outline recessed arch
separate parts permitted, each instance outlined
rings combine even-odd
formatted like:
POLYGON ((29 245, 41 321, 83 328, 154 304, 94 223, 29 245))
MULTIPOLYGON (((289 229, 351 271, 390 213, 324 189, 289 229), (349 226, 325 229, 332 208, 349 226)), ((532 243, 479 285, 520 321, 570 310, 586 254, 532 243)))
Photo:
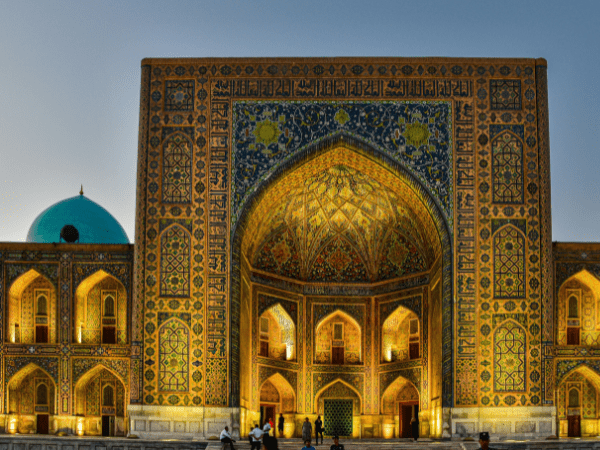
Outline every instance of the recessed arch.
MULTIPOLYGON (((276 359, 294 360, 296 356, 296 325, 293 320, 285 309, 279 302, 265 309, 259 318, 259 321, 265 319, 269 320, 270 315, 277 324, 280 332, 275 337, 269 328, 268 334, 269 338, 269 356, 271 356, 272 350, 277 350, 271 347, 276 346, 280 347, 277 352, 276 359)), ((259 327, 262 335, 262 327, 259 323, 259 327)))
POLYGON ((57 297, 57 292, 53 283, 44 275, 32 268, 15 279, 9 288, 8 295, 7 333, 5 335, 8 342, 13 343, 56 343, 57 335, 56 323, 57 317, 56 309, 57 297))
MULTIPOLYGON (((443 377, 441 393, 443 406, 452 406, 453 390, 453 371, 449 370, 452 366, 453 339, 452 332, 452 262, 451 234, 449 226, 437 202, 412 174, 399 164, 380 152, 346 136, 335 136, 307 149, 294 159, 284 163, 260 184, 248 197, 240 211, 232 211, 234 217, 232 229, 230 312, 230 330, 239 330, 239 320, 241 284, 241 266, 253 263, 246 255, 253 238, 246 237, 250 233, 259 233, 253 223, 254 217, 264 216, 270 211, 261 205, 264 199, 276 191, 275 187, 293 173, 300 166, 310 163, 317 166, 326 158, 332 158, 336 155, 344 155, 344 164, 353 159, 369 165, 369 173, 374 173, 387 179, 385 186, 394 183, 412 191, 411 196, 419 200, 411 203, 423 209, 425 218, 433 224, 427 238, 420 240, 436 246, 435 251, 429 250, 429 254, 435 257, 426 260, 440 271, 442 280, 439 298, 441 313, 439 339, 444 342, 439 359, 443 370, 438 370, 443 377)), ((241 376, 238 357, 230 353, 230 364, 234 387, 241 376)), ((239 405, 239 393, 235 388, 230 391, 230 405, 239 405)), ((231 331, 230 337, 234 346, 239 336, 231 331)), ((258 237, 254 242, 264 242, 258 237)), ((425 227, 418 227, 424 233, 425 227)), ((286 193, 278 191, 280 196, 286 193)))
POLYGON ((277 390, 279 394, 280 413, 291 413, 296 411, 296 392, 287 379, 278 372, 276 372, 261 383, 259 390, 261 393, 263 388, 267 383, 271 383, 277 390))
POLYGON ((106 372, 112 376, 120 385, 124 392, 124 398, 128 399, 128 385, 121 375, 113 369, 102 363, 99 363, 91 368, 77 379, 73 387, 73 406, 76 414, 82 415, 86 414, 85 408, 86 398, 86 389, 90 383, 104 372, 106 372))
POLYGON ((128 312, 127 307, 128 301, 126 288, 120 280, 113 275, 103 270, 99 269, 81 281, 75 291, 75 312, 73 322, 74 337, 72 342, 84 344, 123 344, 127 343, 128 330, 127 325, 128 312))
POLYGON ((419 387, 415 386, 413 382, 399 375, 384 391, 381 395, 380 408, 380 414, 396 414, 395 408, 391 413, 388 409, 387 411, 389 401, 395 404, 397 400, 398 394, 402 392, 405 388, 412 389, 416 392, 417 400, 420 404, 420 391, 419 387), (388 398, 388 402, 385 402, 386 398, 388 398))
POLYGON ((600 345, 600 337, 597 332, 600 327, 600 280, 593 273, 583 268, 570 276, 556 287, 556 301, 555 305, 556 323, 555 337, 557 345, 600 345))
POLYGON ((419 354, 421 324, 421 320, 414 311, 402 305, 400 305, 386 318, 381 329, 381 357, 384 362, 399 361, 414 359, 414 347, 411 355, 411 342, 417 345, 416 355, 419 354))
POLYGON ((359 364, 363 362, 363 337, 364 331, 356 319, 342 309, 336 309, 320 320, 316 325, 314 333, 315 353, 315 363, 328 364, 359 364), (336 360, 335 350, 334 346, 339 348, 343 348, 336 360))
MULTIPOLYGON (((44 378, 42 382, 47 385, 47 399, 48 411, 45 412, 53 413, 56 409, 57 396, 56 395, 56 382, 52 376, 43 368, 34 363, 29 363, 14 374, 8 381, 6 385, 6 398, 7 412, 18 413, 15 409, 17 403, 19 403, 19 396, 22 392, 26 396, 25 401, 34 403, 37 399, 37 386, 33 386, 32 392, 24 392, 22 385, 29 377, 38 375, 44 378)), ((32 410, 31 414, 35 413, 32 410)))
POLYGON ((325 392, 338 383, 342 384, 347 388, 351 390, 356 396, 358 400, 360 413, 364 413, 363 408, 363 400, 361 395, 359 391, 353 386, 344 380, 340 378, 336 378, 318 390, 314 398, 313 413, 316 413, 318 410, 318 403, 321 396, 325 392))

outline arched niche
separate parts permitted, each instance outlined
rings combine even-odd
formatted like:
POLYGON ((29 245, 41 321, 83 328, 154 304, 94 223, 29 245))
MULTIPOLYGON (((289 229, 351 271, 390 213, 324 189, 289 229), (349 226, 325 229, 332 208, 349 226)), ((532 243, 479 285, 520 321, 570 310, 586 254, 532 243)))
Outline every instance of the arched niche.
POLYGON ((569 372, 559 381, 556 392, 557 406, 557 414, 559 422, 559 436, 564 437, 574 437, 597 436, 600 424, 600 406, 597 401, 600 393, 600 374, 593 369, 586 365, 581 365, 569 372))
POLYGON ((49 280, 34 269, 30 269, 15 280, 10 287, 8 295, 8 332, 6 336, 9 343, 57 343, 56 312, 57 295, 55 287, 49 280))
MULTIPOLYGON (((24 434, 36 432, 37 426, 37 415, 44 415, 53 416, 56 412, 56 385, 53 379, 46 371, 35 364, 31 363, 19 370, 7 383, 7 398, 8 412, 17 416, 16 432, 24 434)), ((49 432, 53 431, 51 426, 49 432)))
MULTIPOLYGON (((379 151, 345 135, 326 139, 286 162, 252 190, 244 207, 233 213, 236 217, 233 225, 230 304, 230 337, 233 348, 240 348, 240 353, 230 352, 231 376, 230 405, 254 405, 259 393, 252 357, 258 338, 246 324, 253 324, 260 315, 257 298, 258 283, 285 291, 274 295, 292 299, 300 292, 318 292, 319 296, 345 295, 355 289, 381 292, 382 283, 429 272, 432 291, 426 314, 432 339, 427 342, 428 368, 437 378, 426 386, 435 386, 436 408, 453 406, 452 353, 452 252, 448 223, 437 201, 411 173, 379 151), (332 180, 340 176, 344 198, 324 194, 323 180, 332 180), (360 180, 361 187, 355 202, 347 188, 354 180, 360 180), (398 270, 408 260, 416 271, 398 270), (408 258, 413 248, 420 258, 408 258), (380 271, 382 258, 386 261, 385 270, 380 271), (328 204, 320 203, 317 197, 327 200, 328 204)), ((316 327, 307 308, 301 317, 311 325, 299 331, 298 342, 309 342, 308 359, 298 362, 303 365, 324 364, 331 360, 331 344, 326 351, 316 352, 316 327)), ((378 353, 379 349, 365 348, 364 329, 360 333, 358 356, 352 361, 361 364, 380 364, 364 352, 378 353)), ((395 290, 391 282, 382 289, 387 294, 395 290)))
POLYGON ((127 344, 127 292, 122 283, 117 279, 103 270, 98 270, 80 283, 75 292, 74 342, 81 344, 127 344))
POLYGON ((316 364, 360 364, 362 361, 362 329, 358 322, 351 316, 342 310, 336 310, 328 315, 318 322, 315 330, 314 337, 315 347, 314 356, 316 364))
MULTIPOLYGON (((287 414, 295 412, 296 409, 295 404, 296 394, 293 388, 285 378, 280 373, 275 373, 262 383, 260 391, 260 401, 261 405, 267 404, 275 406, 275 412, 278 416, 280 413, 287 414)), ((275 417, 272 419, 276 422, 275 417)))
POLYGON ((357 436, 359 416, 362 414, 363 404, 362 398, 360 394, 353 386, 341 379, 336 379, 318 391, 314 401, 315 413, 321 416, 323 420, 325 431, 324 435, 331 436, 335 435, 344 436, 357 436))
POLYGON ((117 373, 103 365, 99 364, 89 370, 78 379, 74 387, 74 403, 75 414, 84 418, 83 434, 93 436, 102 435, 102 417, 109 417, 113 427, 108 435, 124 435, 126 410, 128 397, 127 384, 117 373))
POLYGON ((411 433, 410 422, 412 418, 419 419, 420 403, 420 397, 418 388, 411 382, 400 375, 388 386, 381 396, 380 409, 380 414, 385 415, 387 419, 384 425, 383 434, 384 438, 403 437, 411 437, 411 433))
POLYGON ((595 346, 600 345, 600 320, 597 316, 600 312, 600 280, 595 276, 586 270, 582 270, 564 281, 558 290, 557 313, 557 345, 582 345, 595 346))
POLYGON ((264 311, 259 318, 259 347, 258 352, 260 356, 283 360, 296 360, 296 325, 284 308, 278 302, 264 311))
POLYGON ((419 319, 415 313, 409 309, 400 305, 384 322, 381 330, 382 336, 381 344, 382 342, 381 354, 382 362, 406 361, 412 359, 418 359, 420 356, 420 323, 419 319))

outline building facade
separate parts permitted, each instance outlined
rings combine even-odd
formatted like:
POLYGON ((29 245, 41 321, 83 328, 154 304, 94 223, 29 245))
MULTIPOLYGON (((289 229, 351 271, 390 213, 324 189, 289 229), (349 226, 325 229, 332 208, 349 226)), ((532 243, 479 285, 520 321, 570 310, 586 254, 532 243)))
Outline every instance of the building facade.
POLYGON ((34 430, 46 419, 50 429, 87 434, 131 433, 144 437, 216 437, 226 423, 241 436, 255 423, 284 416, 284 436, 299 436, 303 420, 323 417, 326 433, 352 437, 405 437, 412 417, 418 418, 421 436, 448 438, 488 431, 494 436, 597 435, 599 390, 600 274, 597 244, 552 244, 546 63, 544 59, 362 58, 218 59, 146 59, 142 61, 135 245, 99 242, 0 244, 3 301, 2 404, 7 430, 34 430))

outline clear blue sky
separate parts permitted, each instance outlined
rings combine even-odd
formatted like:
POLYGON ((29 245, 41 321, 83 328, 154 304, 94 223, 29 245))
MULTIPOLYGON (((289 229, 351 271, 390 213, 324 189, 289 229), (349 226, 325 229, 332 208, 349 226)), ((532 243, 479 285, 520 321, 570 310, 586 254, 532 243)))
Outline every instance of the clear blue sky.
POLYGON ((133 243, 140 70, 140 60, 145 57, 263 56, 441 56, 464 57, 543 57, 548 60, 553 223, 553 239, 563 241, 600 241, 600 155, 599 144, 600 96, 600 1, 415 1, 326 1, 139 1, 0 1, 0 205, 0 241, 23 241, 34 218, 47 206, 78 193, 81 183, 87 196, 105 207, 121 222, 133 243))

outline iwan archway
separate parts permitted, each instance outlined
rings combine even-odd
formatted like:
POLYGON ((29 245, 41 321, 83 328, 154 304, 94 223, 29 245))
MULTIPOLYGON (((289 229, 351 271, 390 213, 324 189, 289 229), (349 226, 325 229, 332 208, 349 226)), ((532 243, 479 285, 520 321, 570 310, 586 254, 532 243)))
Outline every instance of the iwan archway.
POLYGON ((305 418, 315 419, 326 411, 347 413, 347 423, 336 424, 353 437, 378 437, 384 435, 384 419, 380 403, 383 393, 398 376, 410 379, 418 393, 420 428, 423 435, 441 436, 441 427, 429 427, 440 421, 442 406, 450 406, 452 381, 452 359, 450 342, 452 338, 451 296, 452 288, 452 254, 449 227, 435 199, 410 172, 378 151, 346 135, 338 135, 308 149, 293 161, 283 165, 257 189, 240 216, 232 241, 231 343, 240 353, 232 352, 231 404, 241 407, 242 431, 260 420, 260 386, 276 372, 288 381, 295 398, 294 416, 288 410, 285 421, 294 420, 297 435, 305 418), (395 327, 407 327, 392 356, 387 336, 391 316, 398 315, 399 308, 408 311, 395 327), (323 391, 328 393, 322 404, 314 401, 323 391), (327 386, 350 386, 352 392, 327 386))

